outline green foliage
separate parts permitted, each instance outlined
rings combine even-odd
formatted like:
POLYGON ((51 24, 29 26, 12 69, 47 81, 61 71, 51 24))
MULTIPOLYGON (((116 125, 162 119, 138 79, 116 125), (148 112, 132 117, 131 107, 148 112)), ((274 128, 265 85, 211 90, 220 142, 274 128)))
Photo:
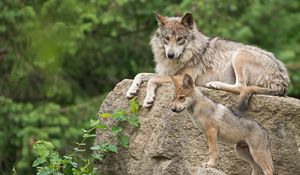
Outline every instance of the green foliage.
MULTIPOLYGON (((137 123, 139 122, 138 120, 132 125, 129 121, 132 115, 136 116, 138 111, 138 107, 134 107, 136 108, 131 108, 131 112, 129 115, 123 110, 117 110, 113 114, 118 114, 118 116, 110 115, 107 113, 103 114, 99 114, 99 117, 106 120, 109 119, 114 119, 118 121, 116 125, 109 127, 100 121, 102 120, 91 121, 90 129, 83 129, 84 134, 81 142, 77 144, 73 153, 62 156, 56 150, 55 152, 54 147, 51 142, 40 140, 36 142, 33 146, 33 148, 39 157, 33 162, 32 166, 37 168, 37 175, 58 175, 62 174, 67 175, 96 175, 93 171, 93 163, 95 159, 102 161, 107 153, 118 153, 118 147, 121 146, 125 148, 129 148, 129 137, 123 133, 123 125, 127 123, 134 128, 138 127, 137 123), (89 154, 83 158, 81 154, 87 151, 85 148, 86 146, 86 139, 95 137, 94 131, 100 127, 103 132, 109 130, 116 137, 117 143, 111 143, 108 141, 104 141, 97 145, 91 147, 88 149, 94 151, 94 154, 89 154), (121 116, 122 120, 120 120, 119 116, 121 116), (102 127, 105 125, 107 127, 102 127)), ((138 102, 134 99, 130 101, 130 106, 139 106, 138 102)))
MULTIPOLYGON (((12 101, 11 99, 0 96, 0 105, 2 106, 0 109, 0 140, 1 138, 0 147, 0 160, 2 168, 9 172, 6 172, 1 172, 1 174, 12 174, 8 171, 12 170, 12 165, 15 165, 18 174, 32 174, 32 171, 29 167, 34 158, 32 152, 32 146, 36 140, 44 139, 45 140, 49 140, 56 147, 60 149, 68 149, 69 145, 72 145, 75 139, 76 141, 81 134, 81 131, 77 128, 88 126, 89 118, 81 118, 81 116, 94 116, 94 111, 97 110, 97 105, 94 107, 89 107, 96 102, 99 98, 90 100, 86 103, 81 104, 64 108, 57 104, 53 103, 47 103, 35 105, 28 103, 17 103, 12 101)), ((48 153, 44 153, 46 156, 48 153)))

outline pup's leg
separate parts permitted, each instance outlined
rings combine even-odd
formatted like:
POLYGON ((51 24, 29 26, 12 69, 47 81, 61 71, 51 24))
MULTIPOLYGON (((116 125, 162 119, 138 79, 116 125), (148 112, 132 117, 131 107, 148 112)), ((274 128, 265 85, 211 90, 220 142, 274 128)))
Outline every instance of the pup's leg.
POLYGON ((236 144, 235 148, 236 152, 240 157, 240 158, 244 160, 250 164, 252 168, 252 174, 250 175, 258 175, 259 173, 259 165, 257 165, 252 156, 250 153, 250 151, 248 145, 245 143, 240 143, 236 144))
POLYGON ((210 158, 208 162, 203 164, 203 167, 214 167, 216 166, 217 152, 217 136, 218 130, 216 128, 212 127, 207 129, 207 134, 209 149, 210 158))
POLYGON ((250 143, 249 146, 250 152, 255 162, 262 168, 264 175, 273 175, 274 168, 273 163, 271 152, 269 146, 263 143, 262 145, 258 147, 254 145, 252 146, 250 143))
POLYGON ((170 76, 157 76, 152 78, 148 81, 147 86, 147 94, 143 104, 143 107, 151 107, 153 105, 155 98, 155 91, 158 85, 160 85, 164 83, 172 82, 172 80, 170 76))
POLYGON ((128 91, 127 92, 126 96, 127 98, 131 98, 135 96, 136 94, 137 96, 137 93, 139 89, 139 88, 143 81, 147 81, 153 77, 157 76, 157 74, 151 73, 140 73, 136 75, 128 91))

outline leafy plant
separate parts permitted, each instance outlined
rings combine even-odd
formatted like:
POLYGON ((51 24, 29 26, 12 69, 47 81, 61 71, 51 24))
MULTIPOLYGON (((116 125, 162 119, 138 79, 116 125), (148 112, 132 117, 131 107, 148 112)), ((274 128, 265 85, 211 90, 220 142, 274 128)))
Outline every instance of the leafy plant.
POLYGON ((37 168, 37 175, 58 175, 62 174, 69 175, 94 175, 92 163, 93 163, 95 159, 102 161, 107 153, 114 153, 118 152, 118 147, 129 148, 129 137, 122 132, 124 124, 128 123, 131 127, 135 128, 139 127, 139 120, 137 115, 138 113, 139 105, 135 98, 130 101, 130 114, 126 113, 125 109, 119 109, 115 110, 112 114, 108 113, 104 113, 97 115, 102 119, 109 120, 111 119, 117 122, 115 125, 109 127, 100 120, 92 120, 91 124, 89 129, 83 129, 82 141, 79 143, 77 145, 72 153, 61 156, 58 152, 54 150, 54 147, 51 142, 40 140, 33 145, 33 149, 37 152, 38 158, 34 161, 32 166, 37 168), (109 141, 105 141, 97 145, 90 147, 89 150, 85 149, 86 143, 85 143, 88 138, 93 138, 96 136, 94 133, 96 129, 104 131, 109 131, 116 137, 117 143, 110 143, 109 141), (85 158, 82 157, 82 153, 87 152, 87 151, 95 151, 91 154, 90 154, 85 158))

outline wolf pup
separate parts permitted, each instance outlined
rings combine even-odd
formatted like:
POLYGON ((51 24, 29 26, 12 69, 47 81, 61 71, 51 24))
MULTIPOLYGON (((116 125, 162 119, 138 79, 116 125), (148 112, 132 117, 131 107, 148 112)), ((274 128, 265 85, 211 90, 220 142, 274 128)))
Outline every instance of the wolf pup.
POLYGON ((207 167, 213 167, 216 165, 217 151, 217 137, 227 142, 236 144, 235 149, 239 156, 250 164, 252 168, 252 175, 258 175, 260 166, 262 168, 264 175, 272 175, 274 170, 271 152, 267 132, 258 122, 250 118, 237 116, 230 110, 221 104, 217 104, 204 96, 197 87, 195 89, 193 79, 186 73, 182 79, 172 78, 176 88, 176 95, 175 100, 171 106, 171 110, 178 113, 186 109, 191 117, 198 121, 202 130, 206 133, 208 141, 210 157, 209 161, 203 165, 207 167))
POLYGON ((136 75, 133 82, 125 97, 131 98, 137 94, 139 87, 143 81, 148 81, 147 88, 147 94, 143 104, 144 107, 149 107, 153 105, 155 97, 155 88, 162 83, 171 82, 170 75, 183 75, 185 72, 192 76, 197 86, 205 86, 211 88, 218 89, 240 94, 239 103, 241 107, 245 107, 250 95, 255 93, 260 94, 265 94, 283 96, 287 94, 289 79, 287 71, 282 62, 276 59, 273 54, 257 47, 226 40, 218 37, 210 38, 198 31, 195 24, 191 13, 187 13, 182 17, 166 17, 155 13, 158 24, 158 28, 150 42, 154 56, 156 65, 155 69, 156 73, 141 73, 136 75))

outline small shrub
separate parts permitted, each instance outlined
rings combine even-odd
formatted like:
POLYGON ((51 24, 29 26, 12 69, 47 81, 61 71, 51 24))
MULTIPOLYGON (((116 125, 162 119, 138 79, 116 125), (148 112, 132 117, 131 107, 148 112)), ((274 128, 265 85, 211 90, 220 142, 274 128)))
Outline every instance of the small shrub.
POLYGON ((138 113, 139 105, 135 98, 130 101, 130 114, 126 113, 126 111, 122 109, 115 110, 112 114, 108 113, 103 113, 98 115, 100 118, 107 119, 109 118, 117 121, 117 124, 112 126, 108 126, 99 120, 92 120, 90 128, 83 130, 82 142, 78 143, 74 150, 71 154, 63 155, 62 156, 55 150, 53 145, 51 142, 40 140, 35 143, 33 147, 39 157, 34 161, 32 166, 37 168, 37 175, 58 175, 62 174, 69 175, 94 175, 93 168, 93 163, 95 159, 102 161, 107 153, 114 153, 118 152, 118 148, 120 147, 129 148, 129 137, 122 132, 124 124, 128 123, 131 127, 136 128, 140 125, 138 117, 138 113), (116 137, 117 143, 110 143, 109 141, 105 141, 97 145, 93 146, 88 149, 85 148, 87 139, 96 137, 95 133, 94 135, 96 129, 98 129, 112 132, 112 135, 116 137), (83 152, 84 153, 88 151, 93 151, 93 153, 88 155, 85 159, 83 152))

